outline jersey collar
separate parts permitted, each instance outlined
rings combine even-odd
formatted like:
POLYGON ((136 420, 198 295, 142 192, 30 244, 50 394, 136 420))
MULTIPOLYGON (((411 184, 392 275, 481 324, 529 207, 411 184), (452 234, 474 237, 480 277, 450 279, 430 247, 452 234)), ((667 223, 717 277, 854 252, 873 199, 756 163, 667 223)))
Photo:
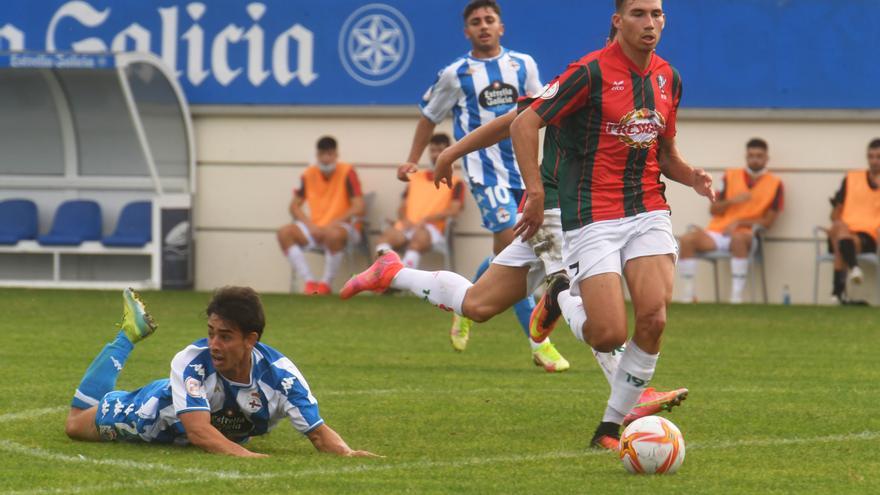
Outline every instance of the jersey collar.
POLYGON ((499 59, 506 54, 507 50, 504 46, 500 46, 500 51, 498 55, 494 57, 488 58, 477 58, 472 55, 472 51, 468 51, 466 55, 468 59, 475 61, 482 62, 490 62, 499 59))
POLYGON ((646 70, 644 71, 633 62, 623 51, 618 41, 614 41, 607 49, 612 56, 619 60, 631 71, 643 77, 652 72, 657 59, 656 52, 652 52, 650 61, 646 70))

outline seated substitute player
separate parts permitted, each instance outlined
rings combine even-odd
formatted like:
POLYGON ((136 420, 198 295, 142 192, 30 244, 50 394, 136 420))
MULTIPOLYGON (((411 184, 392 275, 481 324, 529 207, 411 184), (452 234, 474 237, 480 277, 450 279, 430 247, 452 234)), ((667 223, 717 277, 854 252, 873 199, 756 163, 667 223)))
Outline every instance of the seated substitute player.
POLYGON ((857 263, 857 253, 870 253, 877 252, 877 243, 880 227, 880 137, 869 142, 867 157, 869 167, 867 171, 861 170, 850 171, 842 181, 840 188, 831 200, 833 209, 831 215, 832 225, 829 231, 829 246, 834 255, 834 271, 832 296, 838 303, 847 303, 846 288, 847 279, 856 284, 862 283, 863 274, 857 263))
POLYGON ((193 342, 172 359, 170 379, 158 380, 131 392, 114 390, 117 378, 135 344, 154 333, 156 326, 136 293, 129 289, 123 291, 123 317, 120 331, 115 340, 105 346, 88 368, 75 393, 65 427, 66 434, 74 440, 193 444, 208 452, 244 457, 267 457, 241 446, 251 437, 268 433, 280 420, 287 419, 314 444, 317 450, 345 456, 372 457, 370 452, 353 450, 320 418, 317 402, 302 374, 286 356, 260 341, 266 323, 259 295, 253 289, 245 287, 225 287, 216 291, 206 310, 209 337, 193 342))
MULTIPOLYGON (((465 187, 463 181, 455 177, 451 188, 438 190, 434 184, 434 174, 433 170, 421 170, 410 175, 398 212, 398 221, 385 230, 377 243, 376 250, 381 256, 384 251, 406 249, 402 263, 411 268, 418 268, 422 254, 432 250, 441 250, 447 241, 443 235, 447 219, 457 216, 461 211, 463 204, 465 187)), ((428 148, 433 168, 439 154, 451 144, 449 136, 439 132, 431 137, 428 148)))
POLYGON ((324 295, 332 293, 330 286, 342 262, 346 246, 358 244, 361 234, 356 219, 366 212, 359 179, 352 165, 338 161, 337 141, 326 135, 317 141, 317 163, 308 167, 302 174, 300 187, 294 191, 294 196, 288 208, 295 222, 279 228, 277 235, 280 246, 299 278, 304 281, 303 293, 324 295), (317 282, 306 261, 303 250, 323 248, 325 256, 325 267, 322 279, 317 282), (309 212, 308 216, 303 210, 303 203, 308 204, 309 212))
POLYGON ((752 138, 746 145, 746 169, 734 168, 726 170, 719 199, 710 206, 710 213, 714 216, 706 229, 689 232, 680 237, 680 258, 678 262, 678 271, 683 283, 681 302, 694 302, 694 281, 697 265, 696 254, 716 250, 730 252, 732 281, 730 303, 735 304, 741 303, 748 270, 748 256, 753 240, 753 228, 756 224, 768 230, 774 223, 783 208, 784 198, 783 184, 779 177, 767 171, 768 145, 762 138, 752 138))

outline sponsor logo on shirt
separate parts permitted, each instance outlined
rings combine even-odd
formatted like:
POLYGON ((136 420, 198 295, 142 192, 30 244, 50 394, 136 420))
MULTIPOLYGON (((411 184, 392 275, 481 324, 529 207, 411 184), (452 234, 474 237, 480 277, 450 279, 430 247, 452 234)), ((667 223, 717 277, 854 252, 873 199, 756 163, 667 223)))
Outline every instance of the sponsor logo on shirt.
POLYGON ((197 364, 193 365, 189 365, 189 367, 193 368, 194 372, 200 376, 203 380, 205 377, 205 370, 202 364, 197 364))
POLYGON ((665 119, 662 114, 654 110, 644 108, 628 112, 618 123, 606 122, 605 127, 605 133, 618 137, 623 143, 632 148, 645 149, 655 144, 660 133, 664 131, 666 127, 665 119))
POLYGON ((611 91, 624 91, 625 89, 625 83, 624 79, 619 81, 613 81, 613 85, 612 86, 611 91))
POLYGON ((515 104, 518 97, 518 91, 514 86, 500 81, 494 81, 479 94, 479 102, 482 107, 486 108, 490 108, 498 106, 509 106, 515 104))
POLYGON ((285 394, 289 393, 290 388, 292 387, 294 382, 294 378, 292 377, 286 377, 288 378, 284 378, 281 382, 281 386, 283 389, 285 394))

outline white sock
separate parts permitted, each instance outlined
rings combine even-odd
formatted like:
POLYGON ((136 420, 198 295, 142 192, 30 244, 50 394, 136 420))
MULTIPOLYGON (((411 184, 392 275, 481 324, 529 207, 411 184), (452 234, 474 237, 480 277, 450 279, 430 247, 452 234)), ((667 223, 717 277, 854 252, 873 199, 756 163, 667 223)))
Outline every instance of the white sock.
POLYGON ((557 299, 560 306, 563 317, 568 324, 576 338, 582 342, 587 343, 583 335, 583 327, 587 320, 587 316, 583 306, 582 299, 571 295, 569 290, 565 290, 560 292, 557 299))
POLYGON ((619 366, 623 353, 626 348, 625 344, 614 351, 606 353, 597 351, 595 349, 591 349, 593 354, 605 376, 610 386, 613 385, 613 377, 619 366))
POLYGON ((315 279, 307 263, 303 252, 299 245, 294 244, 287 251, 286 255, 290 263, 299 277, 303 281, 310 281, 315 279))
POLYGON ((527 339, 531 347, 532 352, 536 351, 539 348, 546 342, 546 343, 550 343, 550 338, 546 337, 544 340, 538 343, 535 342, 530 338, 527 339))
POLYGON ((748 269, 748 258, 731 258, 730 264, 732 277, 731 302, 742 302, 742 293, 746 284, 748 269))
POLYGON ((342 263, 344 255, 343 251, 332 253, 328 250, 325 249, 325 265, 324 274, 322 280, 325 283, 330 284, 335 277, 342 263))
POLYGON ((697 269, 697 260, 694 258, 690 258, 686 259, 680 259, 677 264, 680 277, 682 282, 681 287, 681 296, 680 301, 684 303, 690 303, 694 301, 695 286, 694 281, 697 269))
POLYGON ((611 389, 611 395, 602 422, 612 422, 621 425, 625 416, 638 402, 639 397, 652 378, 654 373, 659 354, 649 354, 640 349, 634 342, 629 341, 612 380, 611 389))
POLYGON ((379 243, 376 247, 376 254, 380 254, 384 252, 391 251, 392 249, 391 245, 383 242, 384 243, 379 243))
POLYGON ((403 264, 408 268, 412 268, 417 269, 419 265, 420 261, 421 255, 418 251, 411 249, 407 249, 402 260, 403 264))
POLYGON ((458 274, 446 271, 431 272, 407 268, 402 268, 392 281, 391 287, 410 291, 417 296, 444 310, 451 310, 462 316, 462 304, 468 289, 473 285, 470 281, 458 274))

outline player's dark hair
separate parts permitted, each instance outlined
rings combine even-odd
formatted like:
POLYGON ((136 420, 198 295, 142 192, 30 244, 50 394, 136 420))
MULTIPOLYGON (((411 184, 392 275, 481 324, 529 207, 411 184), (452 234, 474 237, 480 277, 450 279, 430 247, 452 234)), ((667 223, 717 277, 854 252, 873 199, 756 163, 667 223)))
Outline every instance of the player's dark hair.
POLYGON ((769 147, 767 142, 763 139, 759 138, 752 138, 747 142, 746 147, 748 149, 754 148, 758 148, 768 152, 769 147))
POLYGON ((337 149, 337 140, 330 136, 322 136, 317 142, 317 149, 321 151, 333 151, 337 149))
POLYGON ((216 290, 206 309, 206 314, 209 318, 213 314, 225 321, 232 323, 245 336, 251 332, 257 332, 259 341, 262 335, 265 324, 265 317, 263 307, 258 293, 251 287, 225 286, 216 290))
POLYGON ((448 134, 444 133, 436 133, 431 136, 429 143, 431 144, 447 146, 451 145, 451 140, 448 134))
POLYGON ((496 15, 501 16, 501 9, 495 0, 471 0, 464 9, 463 14, 463 18, 466 23, 471 14, 476 10, 480 8, 489 8, 495 11, 496 15))
POLYGON ((869 143, 868 148, 869 149, 876 149, 880 148, 880 138, 875 138, 869 143))
POLYGON ((615 0, 615 11, 619 13, 620 13, 624 5, 627 0, 615 0))

